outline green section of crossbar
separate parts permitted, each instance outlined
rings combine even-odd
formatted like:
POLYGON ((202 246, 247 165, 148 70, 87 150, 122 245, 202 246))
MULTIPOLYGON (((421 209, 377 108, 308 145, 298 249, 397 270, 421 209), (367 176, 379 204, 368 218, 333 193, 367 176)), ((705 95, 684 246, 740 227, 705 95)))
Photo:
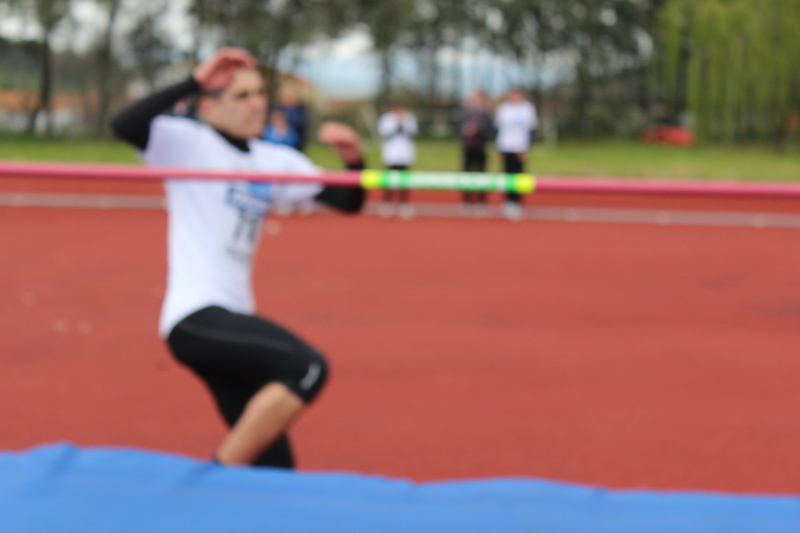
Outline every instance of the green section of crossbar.
POLYGON ((380 171, 376 170, 368 170, 361 173, 361 185, 366 189, 414 189, 509 192, 525 194, 534 192, 536 185, 535 176, 528 174, 449 172, 380 171))

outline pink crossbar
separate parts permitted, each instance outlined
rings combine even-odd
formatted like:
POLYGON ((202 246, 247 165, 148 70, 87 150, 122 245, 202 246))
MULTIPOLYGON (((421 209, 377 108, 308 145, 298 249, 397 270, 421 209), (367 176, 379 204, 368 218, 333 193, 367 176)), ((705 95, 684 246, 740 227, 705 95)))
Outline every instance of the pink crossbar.
POLYGON ((2 161, 0 165, 0 177, 62 178, 67 179, 134 180, 194 179, 198 180, 235 180, 285 182, 308 181, 333 185, 360 185, 360 171, 326 171, 322 173, 272 173, 216 170, 167 167, 148 167, 132 165, 90 164, 60 163, 20 162, 2 161))
MULTIPOLYGON (((62 178, 68 179, 138 180, 190 179, 268 181, 274 182, 307 181, 327 184, 358 186, 361 182, 361 171, 326 171, 318 173, 282 173, 234 172, 217 170, 127 165, 57 163, 2 161, 0 165, 0 177, 62 178)), ((800 184, 796 183, 712 181, 692 181, 541 176, 536 178, 536 191, 552 193, 670 195, 756 197, 800 198, 800 184)))
POLYGON ((536 192, 567 193, 643 194, 648 195, 679 195, 704 196, 800 198, 800 184, 796 183, 719 181, 693 181, 669 180, 594 178, 560 177, 537 177, 536 192))

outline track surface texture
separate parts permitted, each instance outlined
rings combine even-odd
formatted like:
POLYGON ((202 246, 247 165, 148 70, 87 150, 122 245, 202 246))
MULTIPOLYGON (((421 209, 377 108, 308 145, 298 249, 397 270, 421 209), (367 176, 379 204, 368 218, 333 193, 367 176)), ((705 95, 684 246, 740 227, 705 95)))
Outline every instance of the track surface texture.
MULTIPOLYGON (((292 435, 302 469, 370 472, 421 480, 492 476, 533 476, 618 487, 676 488, 776 493, 800 493, 800 263, 799 230, 431 219, 405 221, 318 215, 270 222, 255 270, 259 311, 289 327, 329 354, 333 375, 326 390, 296 426, 292 435)), ((165 213, 160 211, 0 208, 0 322, 3 330, 0 357, 0 449, 16 449, 64 439, 83 445, 125 445, 208 457, 225 431, 203 385, 171 359, 156 330, 165 277, 165 213)))

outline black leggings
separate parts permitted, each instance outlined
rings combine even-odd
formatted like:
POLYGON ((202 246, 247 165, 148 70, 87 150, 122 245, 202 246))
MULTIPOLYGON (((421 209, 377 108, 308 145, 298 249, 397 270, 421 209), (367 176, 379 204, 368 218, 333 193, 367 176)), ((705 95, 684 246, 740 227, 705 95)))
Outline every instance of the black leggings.
MULTIPOLYGON (((167 341, 176 359, 197 374, 208 386, 227 425, 231 427, 237 422, 249 400, 266 384, 274 382, 282 383, 300 397, 306 404, 312 401, 326 381, 328 370, 327 363, 321 354, 294 335, 277 325, 260 317, 234 313, 215 305, 195 312, 178 323, 170 333, 167 341)), ((294 460, 287 436, 284 434, 252 464, 259 466, 294 467, 294 460)))
MULTIPOLYGON (((485 172, 486 168, 487 156, 485 149, 475 149, 465 148, 463 153, 464 157, 463 162, 463 168, 464 172, 485 172)), ((464 191, 462 197, 464 203, 486 203, 487 193, 482 191, 464 191)))
MULTIPOLYGON (((519 154, 502 152, 504 172, 516 174, 524 172, 524 162, 520 159, 519 154)), ((520 194, 512 192, 508 192, 506 196, 508 202, 520 204, 522 198, 520 194)))

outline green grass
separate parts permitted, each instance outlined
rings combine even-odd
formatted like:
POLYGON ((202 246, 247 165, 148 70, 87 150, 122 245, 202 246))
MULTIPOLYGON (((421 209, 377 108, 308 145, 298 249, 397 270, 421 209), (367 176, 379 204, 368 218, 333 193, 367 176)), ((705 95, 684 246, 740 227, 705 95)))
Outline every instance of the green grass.
MULTIPOLYGON (((765 180, 783 181, 800 180, 800 153, 792 151, 780 154, 767 146, 701 146, 687 149, 667 146, 647 145, 631 140, 567 141, 554 148, 537 145, 530 155, 527 167, 531 172, 542 175, 577 175, 659 178, 765 180)), ((107 141, 43 139, 27 136, 0 135, 0 159, 136 163, 138 159, 133 149, 122 143, 107 141)), ((418 160, 414 168, 420 170, 448 171, 460 169, 460 148, 456 141, 425 140, 418 143, 418 160)), ((341 168, 341 164, 331 149, 323 145, 311 145, 307 153, 315 162, 327 168, 341 168)), ((369 146, 366 159, 375 167, 380 163, 379 146, 369 146)), ((493 153, 489 170, 498 170, 498 158, 493 153)))
POLYGON ((125 144, 111 141, 81 140, 46 139, 25 135, 7 135, 0 135, 0 159, 56 161, 110 163, 135 163, 139 161, 134 149, 125 144))
POLYGON ((659 178, 749 180, 791 181, 800 179, 800 152, 777 153, 771 146, 702 146, 686 148, 645 144, 637 141, 621 140, 608 140, 588 143, 567 142, 552 150, 541 148, 533 152, 529 161, 530 170, 538 174, 583 175, 659 178))
MULTIPOLYGON (((563 142, 556 149, 537 145, 531 153, 527 163, 528 170, 536 174, 545 175, 602 176, 657 178, 791 181, 800 179, 800 152, 778 153, 770 146, 703 146, 690 148, 650 145, 630 140, 580 141, 563 142)), ((461 157, 459 145, 453 141, 427 141, 418 143, 418 159, 414 169, 440 171, 459 170, 461 157)), ((341 166, 332 150, 322 145, 310 146, 308 153, 316 161, 327 168, 337 168, 341 166)), ((367 159, 374 164, 381 160, 378 147, 368 149, 367 159)), ((489 170, 499 171, 499 157, 492 153, 489 170)))

